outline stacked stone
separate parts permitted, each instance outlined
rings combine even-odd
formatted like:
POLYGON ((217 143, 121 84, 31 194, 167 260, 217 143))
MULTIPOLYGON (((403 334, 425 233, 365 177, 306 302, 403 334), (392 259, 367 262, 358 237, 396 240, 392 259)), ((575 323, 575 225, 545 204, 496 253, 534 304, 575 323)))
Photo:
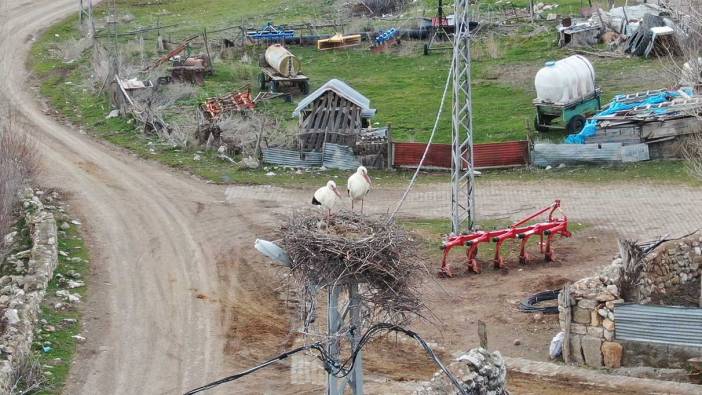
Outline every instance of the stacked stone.
MULTIPOLYGON (((507 394, 506 387, 506 380, 507 370, 502 357, 498 350, 492 353, 482 348, 477 348, 469 351, 447 367, 461 383, 465 391, 470 394, 481 395, 500 395, 507 394)), ((418 390, 416 394, 439 394, 443 395, 460 393, 443 371, 438 371, 429 383, 425 384, 418 390)))
POLYGON ((672 241, 663 244, 645 258, 643 278, 639 290, 640 298, 639 303, 646 304, 651 302, 651 294, 664 294, 673 288, 691 281, 698 281, 702 272, 702 237, 694 236, 678 241, 672 241))
MULTIPOLYGON (((610 280, 604 281, 604 277, 597 276, 582 279, 572 285, 570 297, 571 312, 570 333, 570 348, 573 361, 578 364, 583 364, 594 367, 605 367, 615 368, 621 366, 622 346, 614 341, 615 328, 614 311, 615 304, 623 302, 619 297, 619 291, 617 285, 606 283, 610 280)), ((566 307, 559 305, 559 318, 561 329, 565 331, 567 327, 566 316, 566 307)))
MULTIPOLYGON (((0 394, 10 386, 9 379, 13 370, 30 351, 34 333, 34 325, 37 321, 40 308, 48 283, 58 262, 57 229, 56 222, 52 213, 46 211, 40 200, 29 190, 23 200, 26 221, 31 231, 32 245, 31 249, 9 257, 8 261, 12 264, 17 274, 0 277, 0 306, 2 325, 5 329, 0 335, 0 394)), ((13 242, 18 235, 14 232, 4 237, 4 242, 13 242)))

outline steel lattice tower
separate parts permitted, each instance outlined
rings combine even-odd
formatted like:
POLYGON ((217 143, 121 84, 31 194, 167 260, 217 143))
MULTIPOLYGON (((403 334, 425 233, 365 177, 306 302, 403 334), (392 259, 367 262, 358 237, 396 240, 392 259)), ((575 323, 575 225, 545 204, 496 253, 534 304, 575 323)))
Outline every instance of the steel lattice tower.
POLYGON ((471 86, 470 20, 470 0, 456 0, 455 7, 454 58, 452 63, 453 77, 452 139, 452 169, 451 173, 452 195, 451 213, 452 217, 452 230, 455 235, 473 228, 475 215, 473 141, 471 86))

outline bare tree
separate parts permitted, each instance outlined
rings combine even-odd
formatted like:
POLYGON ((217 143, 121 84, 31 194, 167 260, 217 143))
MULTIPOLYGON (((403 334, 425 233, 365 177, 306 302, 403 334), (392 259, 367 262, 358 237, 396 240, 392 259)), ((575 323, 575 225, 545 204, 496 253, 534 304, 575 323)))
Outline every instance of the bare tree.
MULTIPOLYGON (((17 131, 14 117, 11 113, 0 120, 0 236, 4 236, 15 221, 13 213, 18 201, 18 194, 21 189, 37 171, 37 159, 34 147, 28 140, 26 136, 17 131)), ((0 249, 4 247, 0 243, 0 249)))
MULTIPOLYGON (((679 49, 683 56, 674 56, 670 53, 663 63, 666 71, 672 78, 673 85, 692 87, 698 94, 702 93, 702 0, 671 0, 665 5, 671 10, 672 18, 678 21, 677 32, 679 49)), ((693 176, 702 179, 702 113, 698 105, 690 110, 690 115, 700 118, 700 126, 697 132, 684 137, 680 140, 683 155, 687 162, 689 171, 693 176)))

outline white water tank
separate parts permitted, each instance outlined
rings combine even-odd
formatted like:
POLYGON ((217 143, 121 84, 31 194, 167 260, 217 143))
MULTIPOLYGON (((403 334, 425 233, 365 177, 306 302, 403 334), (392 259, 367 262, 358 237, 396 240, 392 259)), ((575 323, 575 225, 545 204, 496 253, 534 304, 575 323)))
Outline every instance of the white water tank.
POLYGON ((281 75, 284 77, 296 77, 301 71, 301 64, 299 60, 283 46, 279 44, 275 44, 268 47, 265 53, 265 59, 267 63, 281 75))
POLYGON ((538 100, 546 103, 563 104, 567 104, 584 98, 595 93, 596 88, 595 81, 595 72, 593 67, 589 60, 582 56, 575 55, 558 61, 553 61, 547 62, 543 68, 536 74, 535 81, 535 86, 538 100))

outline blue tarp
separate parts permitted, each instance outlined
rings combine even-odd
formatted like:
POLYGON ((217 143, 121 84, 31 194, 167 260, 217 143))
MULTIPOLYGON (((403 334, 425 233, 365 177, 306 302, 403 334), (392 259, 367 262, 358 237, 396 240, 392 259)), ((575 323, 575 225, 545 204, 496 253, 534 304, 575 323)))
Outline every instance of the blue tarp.
MULTIPOLYGON (((597 117, 611 115, 621 111, 628 110, 636 107, 663 103, 671 100, 676 97, 680 96, 680 93, 676 91, 668 91, 643 98, 639 101, 626 103, 621 102, 627 95, 619 95, 615 97, 603 111, 594 116, 597 117)), ((597 120, 589 118, 580 133, 568 135, 565 142, 568 144, 584 144, 587 138, 596 135, 598 127, 597 120)), ((661 108, 650 111, 654 114, 664 114, 672 111, 668 108, 661 108)), ((686 92, 688 94, 693 94, 692 91, 686 92)))

